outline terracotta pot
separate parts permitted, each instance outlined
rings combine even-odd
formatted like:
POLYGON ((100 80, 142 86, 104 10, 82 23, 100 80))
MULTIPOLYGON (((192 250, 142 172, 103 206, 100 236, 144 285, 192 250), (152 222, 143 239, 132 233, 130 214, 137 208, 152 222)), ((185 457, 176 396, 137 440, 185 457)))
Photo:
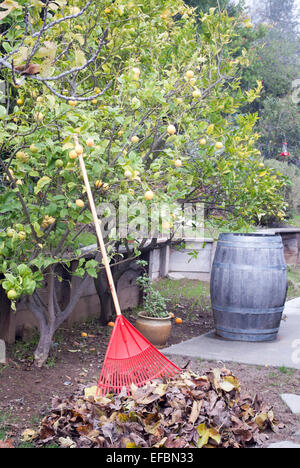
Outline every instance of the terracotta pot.
POLYGON ((160 347, 164 347, 171 334, 172 323, 171 316, 163 318, 150 317, 146 316, 144 312, 139 312, 135 325, 142 335, 152 344, 158 348, 160 347))

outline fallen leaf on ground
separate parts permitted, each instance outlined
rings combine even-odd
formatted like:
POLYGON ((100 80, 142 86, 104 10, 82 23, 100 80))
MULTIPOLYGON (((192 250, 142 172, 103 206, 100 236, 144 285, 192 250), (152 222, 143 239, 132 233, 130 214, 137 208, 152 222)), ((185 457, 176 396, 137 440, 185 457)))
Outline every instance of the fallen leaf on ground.
POLYGON ((26 442, 31 441, 36 438, 39 434, 39 433, 32 429, 27 429, 23 431, 21 435, 22 440, 26 442))
POLYGON ((0 440, 0 449, 10 449, 14 448, 13 440, 11 439, 7 439, 4 441, 0 440))
POLYGON ((257 396, 242 396, 240 381, 227 369, 214 369, 203 375, 196 374, 190 371, 186 371, 170 379, 157 379, 143 387, 131 386, 131 394, 127 395, 125 386, 120 394, 109 393, 105 397, 97 395, 97 385, 79 389, 69 397, 54 399, 50 413, 43 419, 39 435, 35 442, 38 447, 50 442, 56 443, 65 448, 132 448, 136 447, 147 448, 243 448, 262 445, 267 440, 266 429, 276 431, 280 428, 273 411, 257 396))

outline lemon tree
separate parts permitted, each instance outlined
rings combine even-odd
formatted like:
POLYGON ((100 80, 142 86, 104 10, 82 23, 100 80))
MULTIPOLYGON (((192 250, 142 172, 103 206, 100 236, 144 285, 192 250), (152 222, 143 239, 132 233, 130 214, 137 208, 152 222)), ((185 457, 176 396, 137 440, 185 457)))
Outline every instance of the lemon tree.
MULTIPOLYGON (((81 247, 97 241, 90 228, 92 220, 78 162, 78 155, 83 154, 97 205, 105 201, 118 212, 120 197, 127 196, 129 205, 137 201, 149 208, 155 203, 162 202, 170 206, 170 215, 161 221, 164 227, 176 227, 175 208, 185 201, 205 203, 217 221, 230 223, 233 229, 279 211, 283 217, 285 207, 279 191, 285 181, 263 166, 256 145, 258 135, 253 131, 257 116, 238 114, 241 106, 258 98, 262 87, 259 82, 256 89, 241 92, 239 80, 240 69, 248 65, 246 51, 237 57, 231 43, 243 21, 212 9, 201 16, 201 33, 198 27, 194 10, 179 0, 120 0, 74 1, 6 0, 0 4, 1 32, 0 74, 3 82, 0 109, 0 265, 1 283, 14 307, 17 300, 23 295, 39 326, 40 340, 35 355, 37 364, 42 365, 47 358, 54 332, 72 312, 90 276, 96 278, 102 266, 98 259, 85 259, 81 247), (56 284, 63 276, 56 268, 61 265, 70 278, 74 275, 81 277, 83 281, 63 311, 59 305, 56 284), (47 300, 42 299, 40 288, 47 288, 47 300)), ((105 235, 112 261, 125 262, 119 255, 114 259, 115 246, 125 244, 130 258, 138 256, 141 244, 129 235, 120 236, 113 226, 105 235)), ((147 215, 140 215, 140 224, 148 224, 147 215)))

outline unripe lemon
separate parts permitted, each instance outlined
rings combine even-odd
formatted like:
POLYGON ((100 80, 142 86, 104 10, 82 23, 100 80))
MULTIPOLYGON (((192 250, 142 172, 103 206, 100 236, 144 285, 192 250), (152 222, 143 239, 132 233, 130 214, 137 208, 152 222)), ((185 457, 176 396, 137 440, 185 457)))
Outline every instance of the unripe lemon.
POLYGON ((77 158, 78 156, 77 152, 75 150, 71 150, 73 151, 70 151, 69 156, 70 160, 71 158, 72 160, 77 158))
POLYGON ((39 151, 38 148, 34 145, 36 144, 32 144, 30 147, 30 151, 33 153, 37 153, 39 151))
POLYGON ((82 145, 78 144, 77 146, 76 144, 75 151, 77 155, 79 155, 83 154, 83 152, 84 150, 82 145))
POLYGON ((153 199, 155 195, 153 191, 152 193, 151 189, 150 191, 147 191, 144 196, 145 196, 145 199, 149 201, 153 199))
POLYGON ((83 200, 79 199, 77 199, 76 202, 76 206, 79 208, 83 208, 85 204, 83 200))
POLYGON ((21 151, 16 154, 16 158, 23 163, 26 163, 27 162, 29 158, 28 154, 21 151))
POLYGON ((88 138, 90 139, 87 139, 86 144, 88 147, 94 147, 94 143, 95 144, 93 139, 92 138, 88 138))
POLYGON ((201 96, 201 91, 199 89, 195 89, 192 94, 193 94, 193 97, 196 98, 200 98, 201 96))
POLYGON ((24 156, 25 158, 25 153, 22 151, 18 151, 16 154, 16 158, 19 160, 23 160, 24 156))
POLYGON ((131 138, 131 142, 134 144, 135 144, 139 142, 139 137, 138 136, 134 136, 131 138))
POLYGON ((192 79, 194 76, 194 72, 192 70, 188 70, 185 75, 187 79, 192 79))
POLYGON ((37 113, 35 117, 37 122, 41 122, 42 121, 44 117, 42 113, 38 112, 40 113, 37 113))
POLYGON ((176 127, 173 125, 169 125, 167 129, 168 134, 170 135, 174 135, 176 132, 176 127))
POLYGON ((18 296, 16 291, 13 289, 12 289, 8 291, 7 295, 8 299, 14 301, 17 297, 18 296))
POLYGON ((25 240, 26 238, 26 233, 24 231, 20 231, 18 235, 19 239, 21 240, 25 240))
POLYGON ((10 228, 8 229, 7 230, 7 235, 10 239, 11 238, 14 236, 15 232, 15 230, 10 228))
POLYGON ((61 159, 57 159, 59 160, 56 160, 55 164, 56 168, 60 168, 63 167, 64 164, 62 160, 61 159))

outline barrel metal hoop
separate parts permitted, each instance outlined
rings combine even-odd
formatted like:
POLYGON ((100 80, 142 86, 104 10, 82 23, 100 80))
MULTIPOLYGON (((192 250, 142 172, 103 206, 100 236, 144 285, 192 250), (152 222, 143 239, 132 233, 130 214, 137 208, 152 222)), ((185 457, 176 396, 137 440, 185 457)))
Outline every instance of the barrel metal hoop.
POLYGON ((238 313, 242 315, 251 314, 255 315, 255 314, 259 315, 264 314, 271 314, 282 313, 284 309, 284 306, 275 308, 257 309, 253 308, 243 308, 227 306, 221 306, 213 304, 212 303, 212 308, 217 311, 219 312, 223 312, 238 313))
POLYGON ((232 269, 249 271, 252 270, 252 271, 257 270, 262 271, 269 270, 286 271, 286 266, 282 265, 278 265, 274 266, 270 265, 266 266, 251 265, 237 264, 232 264, 217 262, 216 261, 213 263, 214 267, 220 267, 226 269, 232 269))
POLYGON ((241 334, 246 333, 247 335, 251 335, 253 334, 258 335, 262 335, 273 334, 278 332, 278 328, 268 329, 250 329, 244 330, 246 329, 229 328, 225 328, 218 325, 217 330, 233 334, 241 334))
POLYGON ((243 242, 232 242, 223 240, 219 240, 218 243, 219 246, 228 246, 234 248, 251 248, 255 250, 260 249, 267 249, 265 250, 276 249, 281 250, 284 248, 283 247, 282 243, 275 242, 267 243, 260 243, 262 244, 256 243, 258 244, 243 242))

